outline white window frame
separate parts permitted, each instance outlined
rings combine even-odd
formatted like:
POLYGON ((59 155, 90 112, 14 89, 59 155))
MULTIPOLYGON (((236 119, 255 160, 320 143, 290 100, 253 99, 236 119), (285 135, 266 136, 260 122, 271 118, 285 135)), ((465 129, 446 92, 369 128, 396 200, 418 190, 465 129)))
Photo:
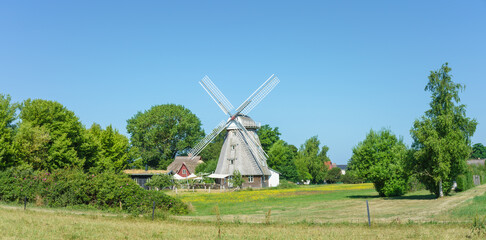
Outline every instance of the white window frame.
POLYGON ((254 176, 248 176, 248 181, 249 183, 253 183, 254 181, 254 176))
POLYGON ((186 169, 182 169, 182 174, 187 174, 186 169))

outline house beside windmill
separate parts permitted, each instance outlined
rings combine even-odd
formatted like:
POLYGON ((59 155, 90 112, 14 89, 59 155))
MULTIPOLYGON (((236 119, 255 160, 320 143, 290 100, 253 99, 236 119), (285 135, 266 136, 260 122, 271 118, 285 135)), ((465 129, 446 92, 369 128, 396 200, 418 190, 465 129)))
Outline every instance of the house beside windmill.
POLYGON ((188 156, 177 156, 173 162, 166 169, 174 175, 177 175, 182 178, 187 178, 191 176, 191 175, 195 176, 195 172, 196 168, 198 165, 203 163, 201 156, 197 156, 192 158, 188 156))
POLYGON ((149 171, 147 166, 145 170, 141 169, 127 169, 123 171, 123 172, 131 177, 138 185, 147 190, 149 189, 149 187, 145 185, 154 175, 169 174, 169 171, 165 170, 150 170, 149 171))

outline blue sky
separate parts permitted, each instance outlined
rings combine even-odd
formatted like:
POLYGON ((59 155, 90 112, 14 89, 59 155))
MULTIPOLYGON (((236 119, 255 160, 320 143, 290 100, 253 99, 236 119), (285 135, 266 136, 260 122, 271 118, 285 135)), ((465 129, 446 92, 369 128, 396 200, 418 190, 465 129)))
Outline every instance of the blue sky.
POLYGON ((1 1, 0 9, 0 93, 10 94, 17 103, 31 97, 58 101, 74 112, 88 128, 94 121, 104 127, 110 124, 126 135, 126 121, 139 111, 144 111, 155 105, 170 103, 182 104, 199 116, 207 133, 226 117, 197 82, 207 74, 236 107, 274 72, 282 82, 249 114, 255 121, 279 127, 284 140, 297 146, 316 134, 322 143, 330 147, 329 154, 332 161, 343 164, 352 156, 352 147, 364 139, 370 129, 390 128, 394 133, 403 137, 407 145, 411 144, 410 130, 412 123, 428 109, 430 94, 424 91, 430 71, 449 61, 455 81, 466 85, 466 91, 461 94, 461 102, 467 105, 467 115, 480 122, 472 141, 486 144, 486 108, 484 94, 486 87, 486 1, 246 1, 238 3, 228 1, 1 1))

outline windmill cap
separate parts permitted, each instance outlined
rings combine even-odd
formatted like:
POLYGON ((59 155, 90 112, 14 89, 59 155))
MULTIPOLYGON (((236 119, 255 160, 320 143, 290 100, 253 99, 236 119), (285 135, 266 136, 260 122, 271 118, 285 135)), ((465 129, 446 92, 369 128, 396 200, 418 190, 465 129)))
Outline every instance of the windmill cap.
MULTIPOLYGON (((261 124, 254 121, 253 119, 246 115, 238 115, 235 120, 236 121, 240 122, 246 129, 257 129, 261 127, 261 124)), ((227 128, 227 130, 231 130, 238 129, 235 123, 231 123, 227 128)), ((230 120, 231 118, 227 119, 230 120)))

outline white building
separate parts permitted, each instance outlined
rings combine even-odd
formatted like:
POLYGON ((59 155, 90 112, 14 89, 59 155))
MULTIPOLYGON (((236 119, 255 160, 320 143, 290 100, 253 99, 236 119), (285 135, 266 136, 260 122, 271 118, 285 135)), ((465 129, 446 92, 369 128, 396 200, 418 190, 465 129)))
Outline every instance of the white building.
POLYGON ((269 168, 271 174, 269 178, 269 187, 275 187, 279 185, 279 174, 278 172, 274 170, 269 168))

